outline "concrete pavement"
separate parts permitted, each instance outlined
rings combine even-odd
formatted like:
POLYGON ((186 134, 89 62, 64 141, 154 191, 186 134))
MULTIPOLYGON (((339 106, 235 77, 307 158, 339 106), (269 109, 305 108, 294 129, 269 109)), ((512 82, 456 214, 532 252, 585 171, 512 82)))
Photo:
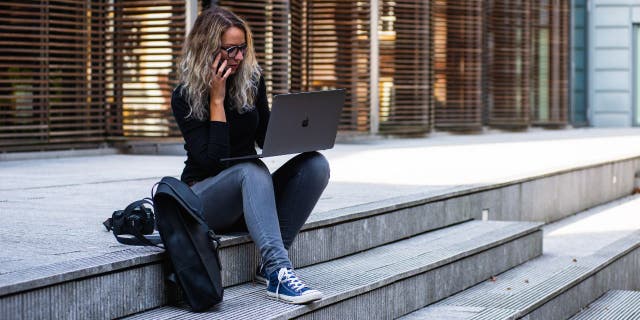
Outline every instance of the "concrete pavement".
MULTIPOLYGON (((427 138, 366 140, 336 145, 334 149, 323 152, 330 161, 332 170, 330 183, 309 221, 316 220, 339 209, 418 194, 433 195, 523 179, 592 164, 640 156, 640 129, 579 129, 553 131, 537 130, 521 133, 491 133, 473 136, 440 134, 427 138)), ((100 223, 114 210, 124 208, 129 202, 149 195, 151 186, 163 176, 179 176, 183 166, 184 156, 103 155, 102 156, 6 161, 0 161, 0 242, 3 248, 0 254, 0 275, 70 260, 93 257, 123 249, 104 228, 100 223)), ((272 171, 286 161, 289 156, 264 159, 272 171)))

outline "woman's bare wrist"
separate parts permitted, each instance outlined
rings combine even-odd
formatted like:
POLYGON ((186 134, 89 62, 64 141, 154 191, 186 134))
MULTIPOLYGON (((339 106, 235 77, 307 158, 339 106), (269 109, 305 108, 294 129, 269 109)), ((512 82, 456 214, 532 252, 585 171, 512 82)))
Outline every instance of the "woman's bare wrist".
POLYGON ((224 110, 224 106, 223 102, 219 102, 212 99, 210 102, 210 121, 217 121, 226 122, 226 116, 224 110))
POLYGON ((214 111, 212 110, 218 109, 223 110, 224 108, 224 104, 221 102, 217 102, 211 101, 210 104, 210 110, 214 111))

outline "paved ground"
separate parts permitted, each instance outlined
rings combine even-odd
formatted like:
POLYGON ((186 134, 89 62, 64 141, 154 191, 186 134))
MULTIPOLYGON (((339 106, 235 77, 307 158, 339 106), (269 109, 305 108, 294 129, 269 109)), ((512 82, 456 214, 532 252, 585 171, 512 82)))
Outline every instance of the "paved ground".
POLYGON ((545 236, 544 241, 544 254, 551 256, 568 256, 574 258, 593 256, 601 249, 640 230, 640 195, 632 195, 603 205, 592 208, 581 213, 543 227, 545 236))
MULTIPOLYGON (((433 194, 520 179, 526 177, 604 161, 640 156, 640 129, 581 129, 555 131, 535 130, 524 133, 489 133, 481 135, 457 135, 439 134, 429 138, 413 139, 369 140, 337 145, 334 149, 323 152, 331 163, 332 177, 328 187, 313 213, 313 220, 336 209, 419 193, 433 194)), ((156 156, 104 155, 103 156, 7 161, 0 162, 0 275, 39 266, 80 258, 90 257, 123 249, 105 230, 100 223, 114 210, 122 208, 131 201, 149 195, 151 186, 164 175, 179 176, 185 156, 156 156)), ((265 161, 273 171, 289 157, 274 157, 265 161)))

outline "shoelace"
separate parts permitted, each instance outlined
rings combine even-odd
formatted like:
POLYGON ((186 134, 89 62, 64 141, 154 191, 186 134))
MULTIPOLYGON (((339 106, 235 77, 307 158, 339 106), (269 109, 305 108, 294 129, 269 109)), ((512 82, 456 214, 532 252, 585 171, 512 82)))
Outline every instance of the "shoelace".
POLYGON ((292 289, 298 292, 304 288, 306 288, 306 286, 295 274, 292 269, 281 268, 278 273, 278 285, 276 289, 276 296, 279 300, 279 290, 281 282, 286 284, 289 283, 292 289))

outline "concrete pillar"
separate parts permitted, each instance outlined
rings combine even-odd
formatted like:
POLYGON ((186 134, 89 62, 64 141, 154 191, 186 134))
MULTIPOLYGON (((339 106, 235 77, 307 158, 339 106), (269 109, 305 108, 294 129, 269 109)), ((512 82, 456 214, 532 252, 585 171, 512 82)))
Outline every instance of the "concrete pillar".
POLYGON ((198 0, 186 0, 185 4, 186 8, 185 13, 186 18, 185 25, 185 30, 187 37, 193 26, 198 15, 198 0))
POLYGON ((379 52, 378 29, 378 18, 379 14, 378 9, 378 4, 380 0, 370 0, 370 49, 371 47, 370 54, 370 134, 377 134, 379 127, 379 52))

